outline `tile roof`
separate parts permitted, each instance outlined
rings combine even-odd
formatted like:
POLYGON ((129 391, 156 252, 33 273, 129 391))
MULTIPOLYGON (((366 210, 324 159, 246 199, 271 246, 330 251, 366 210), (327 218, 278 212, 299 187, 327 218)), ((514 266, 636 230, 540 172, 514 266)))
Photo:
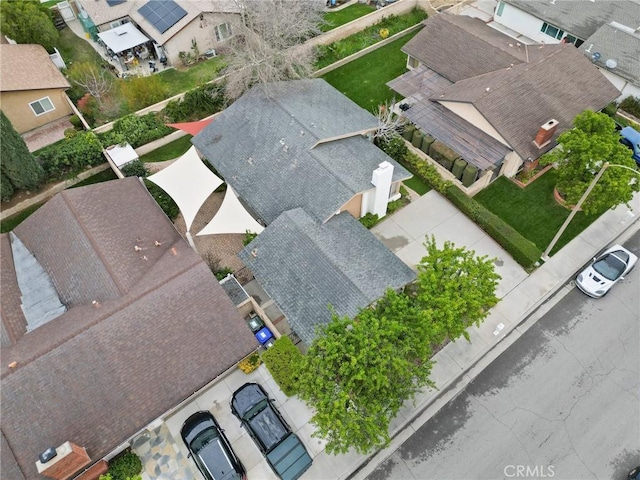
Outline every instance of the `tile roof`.
POLYGON ((431 97, 432 100, 471 103, 522 158, 535 159, 553 146, 553 142, 546 148, 540 149, 532 142, 541 126, 552 118, 559 121, 556 137, 563 131, 571 127, 575 116, 586 109, 598 111, 619 96, 619 92, 600 71, 571 44, 560 44, 535 47, 542 55, 536 55, 537 60, 459 81, 448 87, 442 92, 431 97))
POLYGON ((356 194, 372 188, 371 175, 381 162, 388 161, 394 165, 394 181, 411 177, 407 171, 361 135, 322 143, 312 148, 320 140, 357 132, 374 130, 379 123, 376 117, 358 106, 322 79, 285 82, 255 87, 235 102, 191 141, 233 188, 250 209, 269 225, 283 212, 300 206, 318 220, 325 221, 356 194))
POLYGON ((429 17, 424 22, 424 28, 402 48, 402 51, 415 58, 452 82, 493 71, 525 60, 526 54, 523 46, 518 47, 515 40, 487 26, 479 19, 466 16, 457 16, 444 13, 429 17))
POLYGON ((640 27, 640 1, 636 0, 556 0, 552 2, 548 0, 504 0, 504 1, 542 20, 550 23, 584 40, 594 34, 601 26, 615 21, 634 29, 640 27))
POLYGON ((59 88, 64 89, 70 88, 70 84, 54 64, 46 51, 41 45, 29 44, 0 44, 0 91, 11 91, 53 89, 59 88))
POLYGON ((415 279, 415 273, 354 218, 348 213, 337 215, 324 224, 319 224, 301 209, 297 208, 283 213, 238 255, 253 273, 267 293, 272 297, 298 335, 305 343, 310 344, 315 336, 315 326, 327 324, 331 319, 330 305, 339 316, 355 316, 363 308, 380 298, 388 288, 399 289, 415 279))
MULTIPOLYGON (((598 66, 608 70, 612 73, 621 77, 640 87, 640 31, 634 31, 615 22, 601 26, 592 36, 585 40, 580 49, 584 54, 598 66), (615 60, 615 67, 606 66, 608 60, 615 60), (598 59, 593 59, 594 52, 600 55, 598 59)), ((640 23, 640 16, 638 22, 640 23)))
MULTIPOLYGON (((28 478, 36 478, 35 464, 38 454, 47 448, 71 441, 87 448, 92 460, 96 461, 230 367, 257 347, 256 341, 232 303, 207 266, 178 234, 137 178, 128 178, 66 191, 59 195, 22 223, 15 232, 49 271, 61 295, 70 300, 70 308, 66 313, 19 338, 1 350, 1 401, 3 412, 0 426, 3 438, 10 446, 15 462, 3 447, 0 477, 20 478, 14 474, 18 469, 28 478), (7 367, 13 360, 19 363, 15 370, 7 367), (98 306, 89 300, 100 294, 98 306), (94 268, 97 280, 90 278, 94 268)), ((2 324, 12 323, 17 309, 11 303, 15 290, 4 248, 7 240, 5 235, 2 240, 2 324)))

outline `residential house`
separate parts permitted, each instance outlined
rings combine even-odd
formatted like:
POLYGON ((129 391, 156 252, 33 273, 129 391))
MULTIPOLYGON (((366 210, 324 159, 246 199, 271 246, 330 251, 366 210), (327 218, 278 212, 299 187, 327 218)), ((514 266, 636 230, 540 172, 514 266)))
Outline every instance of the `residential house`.
POLYGON ((558 134, 571 127, 576 115, 586 109, 599 111, 619 95, 619 91, 586 57, 570 44, 544 45, 526 45, 488 26, 480 20, 471 17, 440 14, 425 20, 423 29, 402 48, 407 53, 409 72, 390 82, 389 86, 405 97, 405 102, 412 107, 402 113, 419 128, 443 143, 482 172, 512 176, 524 165, 531 166, 543 154, 555 146, 558 134))
POLYGON ((51 60, 48 53, 41 45, 29 44, 2 44, 0 46, 0 102, 2 110, 9 119, 17 132, 21 134, 69 116, 73 113, 70 101, 65 92, 71 86, 51 60))
POLYGON ((499 2, 495 10, 492 26, 502 30, 524 43, 541 43, 552 44, 563 42, 575 44, 603 73, 621 92, 618 100, 631 96, 640 97, 640 3, 636 0, 577 0, 504 0, 499 2))
MULTIPOLYGON (((233 35, 233 23, 239 21, 239 6, 232 0, 135 0, 131 1, 119 0, 102 0, 82 1, 76 0, 80 21, 94 38, 97 32, 104 32, 131 22, 138 33, 143 35, 139 38, 151 40, 150 45, 155 50, 154 55, 156 59, 166 58, 169 64, 180 64, 180 53, 193 54, 192 48, 195 44, 201 55, 208 50, 218 48, 233 35)), ((134 36, 133 32, 128 32, 129 36, 134 36)))
POLYGON ((258 347, 257 342, 230 299, 201 258, 185 242, 137 178, 128 178, 64 191, 45 204, 9 234, 1 235, 0 273, 2 282, 0 335, 1 345, 1 477, 14 480, 41 478, 40 473, 62 479, 120 450, 147 427, 162 422, 162 417, 258 347), (51 462, 36 464, 40 454, 52 446, 59 453, 51 462))
POLYGON ((412 175, 373 144, 370 136, 378 127, 378 119, 352 102, 323 80, 315 79, 256 86, 237 100, 191 141, 234 190, 249 212, 267 225, 266 229, 241 252, 240 257, 287 318, 296 333, 308 344, 313 340, 316 325, 327 324, 331 318, 330 305, 338 315, 353 315, 382 296, 387 288, 399 289, 415 278, 415 274, 356 220, 368 213, 385 216, 388 202, 398 198, 401 181, 412 175))

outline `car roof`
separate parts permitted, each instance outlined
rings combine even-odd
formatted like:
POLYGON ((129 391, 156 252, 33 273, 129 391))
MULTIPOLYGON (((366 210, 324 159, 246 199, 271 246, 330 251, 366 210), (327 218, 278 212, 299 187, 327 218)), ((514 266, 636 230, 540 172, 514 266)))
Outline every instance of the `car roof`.
POLYGON ((253 383, 247 383, 234 392, 231 403, 234 410, 241 418, 254 406, 263 400, 269 398, 267 394, 259 384, 253 383))
POLYGON ((218 436, 207 443, 196 453, 201 459, 204 466, 211 476, 216 480, 220 480, 234 478, 237 472, 234 467, 228 451, 222 441, 221 437, 218 436))
POLYGON ((207 411, 198 411, 190 416, 183 424, 180 431, 182 438, 185 443, 191 443, 196 436, 205 429, 212 427, 218 429, 215 419, 211 413, 207 411))
POLYGON ((628 127, 624 127, 620 132, 620 135, 630 141, 636 145, 640 145, 640 132, 629 126, 626 126, 628 127))

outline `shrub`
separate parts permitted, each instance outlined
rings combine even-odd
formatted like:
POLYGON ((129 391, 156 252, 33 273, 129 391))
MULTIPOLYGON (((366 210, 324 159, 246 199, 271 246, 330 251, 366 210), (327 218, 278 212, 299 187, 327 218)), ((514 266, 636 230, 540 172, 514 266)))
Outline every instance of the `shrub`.
POLYGON ((228 267, 224 267, 224 268, 218 270, 214 272, 214 274, 217 280, 222 280, 234 271, 232 269, 228 267))
MULTIPOLYGON (((408 148, 402 138, 395 136, 387 142, 382 141, 379 145, 382 150, 389 156, 393 159, 399 162, 404 159, 408 152, 408 148)), ((411 131, 411 135, 413 135, 413 128, 411 131)))
POLYGON ((150 75, 152 76, 134 77, 125 79, 120 82, 120 92, 126 104, 130 111, 136 111, 164 100, 169 94, 169 87, 165 81, 160 77, 156 75, 150 75))
POLYGON ((374 214, 370 212, 365 215, 359 219, 360 223, 368 229, 372 228, 374 226, 379 222, 379 218, 377 214, 374 214))
POLYGON ((142 463, 139 457, 130 450, 126 450, 126 451, 113 458, 109 463, 108 474, 112 476, 113 480, 126 480, 139 474, 142 470, 142 463))
POLYGON ((625 111, 639 119, 640 117, 640 97, 635 97, 629 96, 623 100, 620 104, 620 108, 625 111))
POLYGON ((138 159, 130 162, 125 165, 121 168, 122 173, 127 177, 133 177, 131 176, 140 177, 146 177, 149 173, 146 167, 143 162, 138 159))
POLYGON ((94 125, 97 117, 99 113, 99 107, 97 102, 94 97, 87 93, 79 99, 77 105, 79 111, 84 115, 85 119, 90 125, 94 125))
POLYGON ((453 150, 441 142, 436 141, 431 144, 429 151, 429 155, 437 162, 442 165, 449 170, 451 170, 451 168, 454 163, 459 157, 453 150))
POLYGON ((614 117, 617 111, 618 107, 615 101, 610 103, 602 109, 602 112, 611 117, 614 117))
POLYGON ((97 136, 91 132, 80 133, 81 132, 63 142, 59 142, 44 148, 38 152, 38 157, 48 179, 59 179, 69 174, 74 174, 88 167, 104 163, 105 159, 102 153, 102 146, 97 136))
POLYGON ((283 336, 274 342, 273 346, 262 354, 262 359, 273 378, 282 390, 288 397, 297 394, 297 376, 300 362, 302 359, 302 355, 298 349, 288 336, 283 336))
POLYGON ((77 115, 72 115, 69 119, 69 121, 75 129, 81 130, 85 129, 80 119, 77 115))
POLYGON ((100 135, 100 137, 105 146, 128 143, 135 148, 165 136, 175 130, 166 126, 160 116, 156 113, 150 113, 142 116, 138 116, 131 114, 123 117, 114 123, 113 129, 100 135))
POLYGON ((257 237, 258 234, 257 233, 246 230, 245 233, 245 237, 243 241, 243 245, 246 246, 253 241, 253 239, 257 237))
POLYGON ((238 367, 245 373, 250 373, 259 367, 262 362, 260 357, 256 351, 238 363, 238 367))
POLYGON ((153 197, 168 218, 173 221, 177 217, 179 213, 179 209, 177 205, 171 197, 162 189, 154 183, 150 181, 145 179, 144 182, 149 192, 153 197))
POLYGON ((182 100, 169 102, 162 112, 169 122, 182 122, 199 120, 222 110, 225 104, 225 100, 224 85, 216 83, 217 84, 208 84, 187 92, 182 100))
POLYGON ((4 174, 0 174, 0 201, 6 202, 10 200, 14 192, 14 188, 8 178, 4 174))

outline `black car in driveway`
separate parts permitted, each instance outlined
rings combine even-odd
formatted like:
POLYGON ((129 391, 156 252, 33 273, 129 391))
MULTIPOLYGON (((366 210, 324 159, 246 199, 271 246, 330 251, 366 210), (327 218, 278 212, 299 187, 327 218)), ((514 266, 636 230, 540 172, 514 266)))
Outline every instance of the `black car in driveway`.
POLYGON ((222 430, 211 413, 207 411, 199 411, 190 416, 184 423, 181 429, 181 436, 191 456, 205 479, 210 480, 246 480, 246 470, 235 454, 222 430))
POLYGON ((231 402, 231 408, 233 413, 242 423, 276 474, 283 480, 296 480, 311 466, 312 460, 306 449, 300 440, 292 431, 280 413, 272 404, 273 400, 269 398, 264 389, 256 383, 247 383, 234 392, 231 402))

